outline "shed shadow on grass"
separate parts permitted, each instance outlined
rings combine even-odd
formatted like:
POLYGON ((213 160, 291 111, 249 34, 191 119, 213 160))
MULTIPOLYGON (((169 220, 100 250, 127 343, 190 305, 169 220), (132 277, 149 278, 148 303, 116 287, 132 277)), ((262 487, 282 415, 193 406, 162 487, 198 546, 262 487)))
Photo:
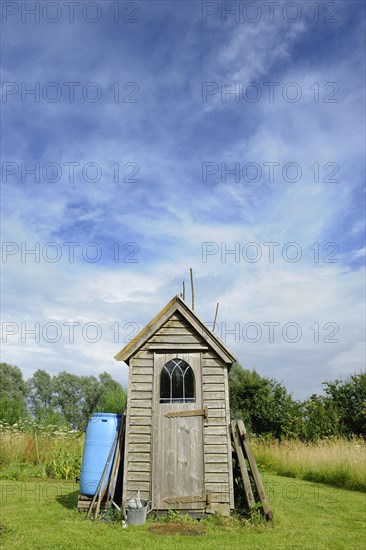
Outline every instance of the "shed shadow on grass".
POLYGON ((79 490, 78 490, 65 494, 61 494, 56 496, 56 501, 69 510, 76 509, 79 494, 79 490))

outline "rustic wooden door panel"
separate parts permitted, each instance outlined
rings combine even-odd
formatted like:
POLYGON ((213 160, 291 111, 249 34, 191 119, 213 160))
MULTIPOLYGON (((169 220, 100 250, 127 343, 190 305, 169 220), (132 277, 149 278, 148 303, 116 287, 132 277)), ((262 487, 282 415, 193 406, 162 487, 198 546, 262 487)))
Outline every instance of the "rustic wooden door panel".
POLYGON ((200 359, 200 353, 176 353, 174 354, 155 354, 154 396, 153 415, 153 433, 152 496, 153 505, 156 509, 165 510, 172 508, 177 509, 203 510, 205 505, 204 484, 204 469, 203 428, 204 416, 202 408, 202 389, 200 359), (167 362, 177 357, 184 360, 192 367, 195 377, 195 403, 160 403, 160 374, 163 367, 167 362), (190 411, 189 416, 173 416, 178 412, 184 414, 184 411, 190 411))

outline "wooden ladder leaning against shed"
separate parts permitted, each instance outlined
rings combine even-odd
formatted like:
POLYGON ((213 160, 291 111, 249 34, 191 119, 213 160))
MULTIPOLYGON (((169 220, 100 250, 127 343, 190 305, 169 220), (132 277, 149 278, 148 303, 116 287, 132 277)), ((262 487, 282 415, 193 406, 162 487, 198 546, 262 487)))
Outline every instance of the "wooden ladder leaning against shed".
POLYGON ((256 496, 258 497, 263 509, 264 516, 268 520, 272 520, 272 513, 269 502, 267 498, 265 490, 250 444, 248 435, 243 420, 231 421, 231 437, 233 445, 237 458, 243 482, 245 498, 249 510, 253 508, 256 504, 256 496), (246 462, 248 462, 249 469, 246 462))

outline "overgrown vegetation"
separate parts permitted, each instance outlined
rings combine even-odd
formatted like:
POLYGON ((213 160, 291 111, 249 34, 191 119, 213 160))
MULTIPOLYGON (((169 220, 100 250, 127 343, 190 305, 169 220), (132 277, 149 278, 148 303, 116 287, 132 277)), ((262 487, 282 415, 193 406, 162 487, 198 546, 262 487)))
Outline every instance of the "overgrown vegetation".
POLYGON ((366 492, 366 443, 364 439, 355 437, 349 440, 342 438, 330 438, 307 443, 296 440, 282 441, 274 440, 269 437, 251 437, 251 443, 259 468, 284 476, 311 481, 329 484, 341 488, 366 492))
POLYGON ((30 477, 47 477, 57 479, 75 479, 80 473, 84 437, 83 433, 68 428, 49 425, 47 427, 40 425, 35 421, 24 419, 11 426, 4 422, 0 423, 0 436, 1 440, 0 451, 0 479, 24 480, 30 477))

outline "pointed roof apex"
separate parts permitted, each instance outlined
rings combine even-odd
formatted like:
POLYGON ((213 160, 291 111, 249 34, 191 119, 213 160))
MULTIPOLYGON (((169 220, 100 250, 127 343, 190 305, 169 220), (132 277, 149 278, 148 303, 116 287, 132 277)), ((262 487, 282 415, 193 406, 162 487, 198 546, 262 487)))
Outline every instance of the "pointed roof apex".
POLYGON ((224 362, 230 365, 235 362, 235 358, 224 345, 206 326, 197 316, 193 310, 176 294, 172 299, 120 352, 115 355, 116 361, 124 361, 128 363, 130 359, 157 331, 178 311, 186 320, 217 354, 222 358, 224 362))

